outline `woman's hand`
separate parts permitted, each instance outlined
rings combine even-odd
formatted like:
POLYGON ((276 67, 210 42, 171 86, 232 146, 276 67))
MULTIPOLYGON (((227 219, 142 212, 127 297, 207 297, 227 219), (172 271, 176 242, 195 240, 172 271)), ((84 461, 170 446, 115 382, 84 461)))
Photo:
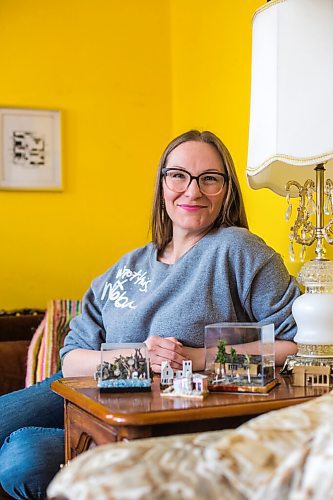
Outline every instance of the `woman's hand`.
POLYGON ((182 369, 182 364, 184 360, 188 359, 184 350, 183 346, 176 338, 172 337, 163 338, 158 336, 151 336, 145 341, 146 347, 147 345, 150 361, 150 365, 154 373, 161 373, 161 363, 164 361, 168 361, 173 369, 182 369))

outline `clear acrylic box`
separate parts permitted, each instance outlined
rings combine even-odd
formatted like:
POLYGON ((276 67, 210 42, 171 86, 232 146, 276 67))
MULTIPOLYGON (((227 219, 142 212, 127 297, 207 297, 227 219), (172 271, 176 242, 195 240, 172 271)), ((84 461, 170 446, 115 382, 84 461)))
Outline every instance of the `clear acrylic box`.
POLYGON ((205 326, 205 354, 206 358, 205 371, 208 376, 208 389, 212 391, 235 392, 268 392, 277 382, 275 378, 275 337, 273 324, 263 325, 259 323, 217 323, 205 326))
POLYGON ((148 351, 145 343, 103 343, 101 346, 101 362, 96 369, 95 377, 98 386, 102 392, 137 392, 150 391, 152 382, 151 378, 148 351))

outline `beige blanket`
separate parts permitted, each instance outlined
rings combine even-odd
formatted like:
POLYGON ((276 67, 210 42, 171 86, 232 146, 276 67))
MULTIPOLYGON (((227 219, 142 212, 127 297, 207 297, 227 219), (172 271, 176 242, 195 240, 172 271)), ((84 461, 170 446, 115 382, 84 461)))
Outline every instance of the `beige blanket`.
POLYGON ((242 499, 261 500, 321 500, 333 499, 333 391, 307 403, 268 413, 252 420, 233 431, 218 431, 187 435, 148 439, 102 446, 85 453, 74 460, 57 475, 50 485, 48 491, 49 497, 62 497, 72 500, 132 499, 137 500, 193 499, 198 500, 238 500, 242 499))

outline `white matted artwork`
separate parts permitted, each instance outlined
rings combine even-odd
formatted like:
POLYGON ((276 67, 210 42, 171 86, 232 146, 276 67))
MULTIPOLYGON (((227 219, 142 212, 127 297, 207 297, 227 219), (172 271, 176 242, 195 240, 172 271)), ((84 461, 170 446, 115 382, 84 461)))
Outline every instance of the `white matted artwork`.
POLYGON ((0 190, 62 190, 61 146, 60 117, 60 111, 32 109, 6 108, 0 108, 0 190))

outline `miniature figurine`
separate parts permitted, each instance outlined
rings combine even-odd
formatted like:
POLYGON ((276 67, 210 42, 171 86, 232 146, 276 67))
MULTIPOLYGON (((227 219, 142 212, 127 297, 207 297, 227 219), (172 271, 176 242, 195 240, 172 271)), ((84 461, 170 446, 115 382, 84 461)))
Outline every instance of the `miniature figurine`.
POLYGON ((205 375, 192 373, 192 360, 183 360, 183 369, 174 372, 172 381, 168 367, 169 363, 165 362, 163 374, 163 382, 168 382, 168 384, 162 384, 162 375, 161 378, 161 386, 165 385, 169 385, 169 386, 160 393, 162 397, 176 398, 179 397, 190 399, 203 399, 208 393, 208 377, 205 375), (170 381, 172 385, 170 385, 170 381))

